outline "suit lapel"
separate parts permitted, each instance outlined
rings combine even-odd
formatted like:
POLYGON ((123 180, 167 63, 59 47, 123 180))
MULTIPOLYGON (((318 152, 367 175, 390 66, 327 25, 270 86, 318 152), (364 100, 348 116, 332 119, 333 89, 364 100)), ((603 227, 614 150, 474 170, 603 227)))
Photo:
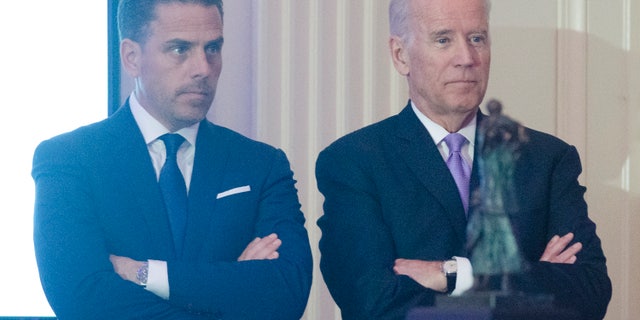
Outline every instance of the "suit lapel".
POLYGON ((119 192, 135 194, 136 203, 130 204, 132 221, 139 218, 144 221, 139 230, 144 232, 155 255, 153 258, 162 259, 169 258, 168 254, 175 255, 168 218, 153 166, 143 137, 134 119, 127 101, 124 106, 117 111, 108 121, 107 130, 112 137, 113 145, 113 153, 117 155, 113 164, 113 170, 121 171, 123 177, 128 177, 127 181, 121 184, 122 188, 119 192))
POLYGON ((397 143, 396 146, 400 146, 399 151, 408 166, 422 183, 428 193, 432 195, 441 205, 444 209, 447 217, 451 222, 459 236, 465 236, 466 220, 463 205, 458 195, 458 191, 454 181, 441 155, 428 132, 424 127, 415 114, 409 104, 398 116, 398 125, 396 129, 396 137, 404 141, 403 143, 397 143))
POLYGON ((227 166, 228 151, 230 147, 229 142, 224 139, 224 135, 216 134, 217 127, 205 120, 200 123, 196 144, 196 150, 193 170, 189 194, 189 215, 188 219, 184 251, 183 253, 185 257, 193 256, 198 254, 208 233, 211 229, 211 224, 216 220, 211 217, 214 211, 216 196, 220 189, 220 185, 223 180, 227 166))
POLYGON ((471 198, 469 204, 469 218, 475 210, 475 206, 473 202, 474 192, 478 189, 480 184, 478 170, 479 170, 477 166, 478 161, 474 160, 479 158, 480 147, 477 142, 478 132, 481 122, 486 118, 479 110, 477 114, 476 139, 476 145, 474 149, 474 158, 470 180, 470 196, 471 198))

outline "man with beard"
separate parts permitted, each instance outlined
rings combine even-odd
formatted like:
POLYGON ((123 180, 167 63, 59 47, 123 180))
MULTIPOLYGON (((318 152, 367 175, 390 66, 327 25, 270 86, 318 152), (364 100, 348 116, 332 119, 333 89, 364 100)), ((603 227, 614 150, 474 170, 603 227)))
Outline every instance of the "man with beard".
POLYGON ((222 65, 221 54, 223 43, 223 13, 221 0, 122 0, 119 6, 120 53, 123 67, 135 80, 135 88, 125 104, 108 119, 42 142, 35 152, 32 173, 36 186, 34 238, 38 266, 44 291, 56 315, 62 319, 182 319, 216 318, 249 319, 299 319, 305 308, 311 284, 312 262, 307 234, 288 160, 282 151, 211 123, 205 117, 212 103, 222 65))

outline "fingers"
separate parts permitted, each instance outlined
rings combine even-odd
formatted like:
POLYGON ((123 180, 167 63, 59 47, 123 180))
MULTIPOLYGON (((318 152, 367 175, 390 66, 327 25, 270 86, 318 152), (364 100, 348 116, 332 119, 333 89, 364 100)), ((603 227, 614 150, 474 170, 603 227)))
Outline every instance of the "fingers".
POLYGON ((405 259, 396 259, 395 262, 393 269, 396 274, 403 275, 408 275, 409 268, 408 267, 410 261, 405 259))
POLYGON ((136 275, 139 268, 143 262, 137 261, 127 257, 117 256, 112 254, 108 257, 113 266, 114 270, 122 279, 131 281, 137 283, 136 275))
POLYGON ((427 261, 407 259, 396 259, 393 268, 394 272, 398 275, 404 275, 409 277, 426 288, 442 292, 446 291, 447 286, 446 283, 446 278, 443 273, 441 268, 442 262, 440 261, 427 261))
POLYGON ((556 256, 562 252, 569 242, 573 239, 573 233, 569 233, 562 237, 557 236, 559 235, 554 235, 549 242, 546 247, 540 260, 543 261, 551 262, 556 256))
POLYGON ((564 263, 573 264, 577 259, 576 255, 582 248, 582 244, 578 242, 569 247, 556 257, 555 262, 558 263, 564 263))
POLYGON ((247 246, 238 259, 238 261, 257 260, 271 260, 279 258, 278 250, 282 243, 275 233, 262 238, 257 237, 251 242, 247 246))
POLYGON ((111 254, 109 257, 110 262, 111 262, 115 272, 120 275, 123 279, 126 279, 125 271, 127 263, 127 259, 126 257, 122 257, 111 254))
POLYGON ((576 254, 582 249, 582 244, 579 242, 575 243, 571 246, 567 247, 574 237, 574 233, 568 233, 560 238, 557 234, 550 240, 545 249, 540 259, 540 261, 555 263, 561 263, 572 264, 576 262, 577 260, 576 254))
POLYGON ((409 259, 403 259, 399 258, 401 259, 396 259, 393 269, 396 274, 405 275, 410 276, 414 274, 424 273, 424 268, 425 270, 428 263, 426 261, 409 259))

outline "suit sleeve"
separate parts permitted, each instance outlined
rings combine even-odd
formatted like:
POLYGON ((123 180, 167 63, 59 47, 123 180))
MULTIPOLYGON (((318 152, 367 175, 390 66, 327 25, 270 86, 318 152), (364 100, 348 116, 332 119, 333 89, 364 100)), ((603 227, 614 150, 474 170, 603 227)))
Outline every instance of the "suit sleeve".
POLYGON ((105 237, 92 199, 96 195, 88 188, 87 177, 91 169, 82 158, 81 153, 73 153, 65 141, 59 142, 44 142, 37 148, 34 157, 32 174, 35 182, 36 194, 34 216, 34 245, 41 282, 47 298, 58 318, 63 319, 206 319, 207 317, 191 313, 183 308, 174 306, 130 282, 122 280, 114 271, 110 261, 105 237))
MULTIPOLYGON (((560 156, 551 173, 549 188, 549 209, 547 232, 543 242, 538 242, 535 260, 529 274, 530 278, 526 282, 529 290, 534 291, 538 290, 553 293, 557 302, 563 306, 577 310, 583 314, 584 319, 603 319, 612 293, 611 283, 607 273, 606 260, 601 247, 601 242, 596 233, 596 224, 588 218, 587 205, 584 199, 585 188, 579 184, 578 180, 581 170, 580 160, 575 147, 567 147, 560 156), (571 231, 575 234, 574 242, 582 242, 583 248, 577 255, 577 262, 571 265, 567 264, 555 264, 537 261, 544 250, 547 241, 554 235, 563 235, 571 231)), ((532 243, 523 242, 522 246, 537 247, 532 243)))
POLYGON ((322 237, 320 242, 321 258, 320 267, 331 294, 340 308, 344 319, 402 319, 410 308, 417 305, 432 305, 435 293, 422 287, 408 277, 396 275, 392 269, 397 256, 391 231, 383 219, 383 206, 370 168, 350 155, 338 146, 334 145, 326 149, 319 155, 316 166, 316 174, 319 191, 324 195, 324 214, 317 222, 322 231, 322 237))
MULTIPOLYGON (((304 224, 305 220, 300 210, 294 178, 285 155, 282 151, 278 150, 267 161, 268 173, 262 184, 254 187, 259 188, 259 198, 255 226, 246 226, 254 229, 255 234, 261 237, 275 232, 282 241, 277 260, 257 260, 238 262, 234 260, 217 262, 168 261, 170 292, 170 300, 174 303, 185 306, 190 309, 212 312, 222 318, 239 319, 300 319, 306 306, 312 279, 312 261, 308 237, 304 224)), ((241 245, 247 246, 248 242, 241 245)))

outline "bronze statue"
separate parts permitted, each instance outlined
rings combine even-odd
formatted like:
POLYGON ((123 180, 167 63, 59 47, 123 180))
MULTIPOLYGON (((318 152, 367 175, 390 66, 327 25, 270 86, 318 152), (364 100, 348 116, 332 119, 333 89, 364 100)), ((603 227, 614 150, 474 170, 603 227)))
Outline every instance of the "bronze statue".
POLYGON ((518 206, 514 190, 513 177, 521 146, 528 140, 523 126, 516 121, 502 113, 502 104, 496 100, 491 100, 486 104, 490 115, 479 124, 477 140, 477 151, 480 186, 472 194, 470 216, 467 228, 468 246, 476 280, 476 289, 481 290, 487 286, 488 278, 492 276, 502 276, 501 290, 509 291, 509 276, 523 271, 524 263, 512 225, 510 217, 518 212, 518 206))

